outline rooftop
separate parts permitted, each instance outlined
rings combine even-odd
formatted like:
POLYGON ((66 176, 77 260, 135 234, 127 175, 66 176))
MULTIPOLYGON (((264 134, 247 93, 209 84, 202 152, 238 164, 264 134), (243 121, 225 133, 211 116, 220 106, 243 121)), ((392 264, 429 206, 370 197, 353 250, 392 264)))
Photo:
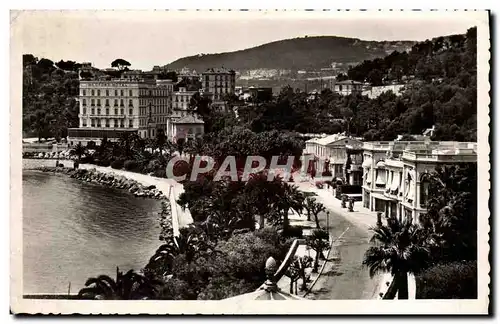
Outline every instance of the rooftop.
POLYGON ((364 83, 353 80, 346 80, 342 81, 339 81, 335 83, 338 84, 348 84, 363 85, 363 84, 364 83))
POLYGON ((173 123, 178 124, 204 124, 204 121, 199 119, 196 117, 192 115, 188 115, 178 120, 173 122, 173 123))
POLYGON ((328 135, 324 137, 318 138, 312 138, 306 141, 306 143, 315 143, 321 145, 327 145, 333 142, 343 139, 347 137, 344 133, 340 133, 338 134, 328 135))
POLYGON ((235 73, 235 71, 231 69, 227 69, 223 67, 221 68, 210 68, 206 70, 203 74, 220 73, 224 73, 229 74, 235 73))

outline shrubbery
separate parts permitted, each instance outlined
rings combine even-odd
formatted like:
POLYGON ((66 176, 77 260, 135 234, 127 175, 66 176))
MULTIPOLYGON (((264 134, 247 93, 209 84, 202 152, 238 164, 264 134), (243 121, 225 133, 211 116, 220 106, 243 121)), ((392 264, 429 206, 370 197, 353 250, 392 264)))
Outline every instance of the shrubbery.
POLYGON ((456 262, 438 265, 430 268, 416 277, 416 299, 477 299, 477 261, 470 261, 468 262, 456 262))
POLYGON ((122 169, 124 165, 124 161, 120 159, 117 159, 115 160, 110 164, 113 169, 122 169))
POLYGON ((303 236, 303 228, 299 226, 289 226, 285 233, 284 231, 283 233, 284 237, 291 238, 302 238, 303 236))
POLYGON ((139 170, 137 161, 133 160, 126 160, 123 165, 125 170, 130 171, 137 171, 139 170))

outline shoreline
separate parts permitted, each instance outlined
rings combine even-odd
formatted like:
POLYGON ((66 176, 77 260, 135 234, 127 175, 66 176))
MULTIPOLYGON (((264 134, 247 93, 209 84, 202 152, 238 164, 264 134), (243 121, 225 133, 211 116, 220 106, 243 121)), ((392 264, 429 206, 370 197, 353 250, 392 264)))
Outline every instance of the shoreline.
POLYGON ((78 169, 73 170, 73 160, 60 160, 60 162, 66 166, 56 168, 54 160, 32 159, 23 159, 23 170, 38 170, 48 172, 54 172, 66 174, 71 174, 81 172, 83 177, 77 179, 82 181, 93 182, 101 185, 105 185, 121 189, 132 190, 135 196, 147 198, 160 199, 169 205, 171 216, 171 223, 174 236, 178 236, 180 228, 186 227, 194 222, 188 209, 184 209, 177 204, 177 200, 184 189, 183 185, 172 179, 155 177, 150 175, 123 170, 114 169, 110 167, 104 167, 91 164, 80 164, 78 169), (95 176, 83 176, 88 172, 95 173, 95 176), (130 187, 128 183, 136 185, 130 187), (153 195, 149 195, 150 191, 152 191, 153 195), (113 182, 114 178, 117 181, 113 182))

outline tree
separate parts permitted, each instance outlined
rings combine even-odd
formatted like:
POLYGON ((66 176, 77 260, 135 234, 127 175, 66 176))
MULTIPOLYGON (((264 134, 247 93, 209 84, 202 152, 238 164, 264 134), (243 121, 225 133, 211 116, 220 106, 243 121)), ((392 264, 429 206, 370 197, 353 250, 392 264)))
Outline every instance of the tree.
POLYGON ((153 297, 157 294, 160 281, 149 279, 130 270, 124 275, 117 266, 117 270, 116 281, 106 275, 101 275, 95 278, 89 278, 85 284, 85 288, 80 289, 78 296, 83 299, 94 299, 117 300, 127 300, 148 299, 153 297))
POLYGON ((184 151, 184 150, 186 143, 186 139, 184 138, 179 138, 176 140, 176 144, 177 150, 181 156, 184 151))
POLYGON ((78 163, 80 163, 81 157, 82 155, 86 154, 87 150, 82 144, 78 143, 71 151, 71 153, 78 156, 78 163))
POLYGON ((294 256, 293 260, 287 270, 287 275, 291 280, 290 289, 290 293, 293 293, 292 288, 294 281, 297 288, 297 282, 299 278, 302 279, 302 284, 300 290, 304 292, 307 288, 307 281, 305 269, 312 267, 313 259, 309 256, 294 256), (294 278, 294 280, 291 279, 294 278))
POLYGON ((159 129, 158 131, 157 129, 157 134, 155 140, 155 147, 159 149, 160 153, 160 155, 163 155, 163 149, 164 149, 167 142, 167 138, 166 137, 163 129, 159 129))
POLYGON ((317 229, 319 229, 320 228, 319 221, 318 217, 319 213, 326 211, 326 209, 323 204, 316 202, 316 199, 312 197, 307 197, 305 201, 304 208, 307 212, 307 220, 310 221, 310 218, 311 214, 314 215, 317 229))
POLYGON ((433 258, 435 262, 471 260, 477 260, 477 167, 474 163, 465 165, 438 167, 436 171, 426 175, 421 180, 421 195, 420 200, 427 208, 427 213, 421 216, 420 221, 427 233, 436 242, 431 246, 433 258))
POLYGON ((287 183, 283 183, 282 189, 278 194, 280 198, 279 198, 277 203, 278 209, 282 213, 283 217, 283 231, 286 233, 289 227, 289 220, 288 213, 290 209, 300 214, 303 208, 304 197, 302 193, 298 189, 298 187, 291 185, 287 183))
POLYGON ((43 58, 38 61, 37 65, 41 70, 46 71, 52 71, 54 68, 54 62, 48 59, 44 58, 43 58))
POLYGON ((123 59, 119 58, 117 59, 116 59, 111 63, 111 67, 116 68, 117 68, 121 71, 122 71, 126 68, 131 66, 131 64, 127 61, 123 59))
POLYGON ((363 265, 369 267, 369 273, 371 277, 380 272, 384 273, 389 272, 394 278, 398 294, 398 299, 408 299, 408 273, 417 274, 429 265, 429 251, 424 233, 421 228, 409 221, 401 222, 396 218, 389 218, 386 225, 375 227, 371 229, 374 233, 370 242, 374 244, 366 251, 364 256, 363 265))
POLYGON ((320 229, 314 229, 311 236, 307 238, 307 245, 313 249, 316 253, 314 261, 313 272, 317 272, 318 270, 320 254, 321 256, 325 250, 330 246, 329 241, 329 235, 327 231, 320 229))
POLYGON ((298 257, 294 255, 294 258, 292 262, 285 272, 285 274, 290 280, 290 291, 289 289, 290 294, 293 294, 294 292, 293 288, 297 281, 300 277, 300 275, 298 267, 296 267, 296 261, 298 261, 298 257))
POLYGON ((39 60, 31 54, 23 54, 23 59, 22 57, 23 63, 23 67, 28 67, 26 66, 37 64, 37 60, 39 60))
POLYGON ((200 227, 191 226, 179 229, 179 236, 170 236, 166 237, 166 243, 160 246, 155 253, 150 259, 146 269, 147 272, 152 272, 158 274, 162 277, 170 273, 173 266, 173 261, 176 256, 182 254, 184 255, 187 262, 192 262, 199 253, 212 250, 213 246, 208 240, 204 232, 200 227))

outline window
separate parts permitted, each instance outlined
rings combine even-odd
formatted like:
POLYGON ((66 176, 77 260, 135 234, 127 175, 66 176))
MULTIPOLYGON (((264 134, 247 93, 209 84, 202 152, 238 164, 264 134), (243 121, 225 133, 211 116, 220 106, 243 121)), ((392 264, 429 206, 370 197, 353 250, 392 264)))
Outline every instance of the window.
POLYGON ((120 114, 123 115, 124 115, 124 110, 122 107, 120 110, 120 114))
POLYGON ((131 98, 129 101, 129 106, 133 107, 133 102, 131 98))
POLYGON ((429 195, 429 187, 430 183, 428 175, 424 175, 421 180, 420 183, 420 206, 422 207, 426 207, 429 195))
POLYGON ((83 108, 83 114, 86 115, 87 111, 86 113, 86 108, 83 108))
POLYGON ((106 122, 105 127, 108 128, 110 127, 109 120, 106 120, 106 122))
POLYGON ((84 88, 82 91, 82 95, 85 96, 86 96, 86 91, 84 88))
POLYGON ((97 120, 97 127, 101 127, 101 123, 100 120, 97 120))
POLYGON ((115 90, 114 93, 115 96, 118 96, 118 90, 115 90))
POLYGON ((123 99, 120 99, 120 106, 124 106, 124 102, 123 99))
POLYGON ((95 92, 92 88, 91 93, 91 95, 94 96, 95 94, 95 92))
POLYGON ((95 99, 91 99, 91 106, 95 106, 95 99))
POLYGON ((109 99, 105 99, 105 106, 109 106, 109 99))
POLYGON ((91 119, 91 127, 95 127, 95 123, 94 119, 91 119))
POLYGON ((99 108, 97 108, 97 114, 100 115, 101 113, 101 109, 99 108))
POLYGON ((91 115, 95 115, 95 108, 91 108, 91 115))
POLYGON ((129 96, 133 96, 133 94, 132 90, 129 90, 129 96))
POLYGON ((133 109, 129 109, 129 115, 133 115, 133 109))
POLYGON ((114 110, 114 114, 117 115, 118 115, 118 110, 116 107, 114 110))
POLYGON ((82 105, 85 106, 86 106, 86 99, 82 99, 82 105))
POLYGON ((118 106, 118 99, 114 99, 114 106, 118 106))
POLYGON ((116 119, 114 119, 114 126, 115 128, 118 127, 118 120, 116 119))
POLYGON ((120 90, 120 95, 123 96, 124 96, 124 91, 122 90, 120 90))
POLYGON ((106 115, 109 115, 109 108, 106 108, 106 115))
POLYGON ((100 99, 97 99, 97 106, 100 106, 101 104, 101 103, 100 99))
POLYGON ((133 122, 131 119, 129 122, 129 128, 133 128, 133 122))
POLYGON ((106 96, 109 96, 109 91, 110 90, 106 89, 106 96))
POLYGON ((124 128, 124 122, 125 121, 121 120, 120 125, 121 128, 124 128))
POLYGON ((83 119, 82 125, 83 127, 87 127, 87 120, 85 119, 83 119))

